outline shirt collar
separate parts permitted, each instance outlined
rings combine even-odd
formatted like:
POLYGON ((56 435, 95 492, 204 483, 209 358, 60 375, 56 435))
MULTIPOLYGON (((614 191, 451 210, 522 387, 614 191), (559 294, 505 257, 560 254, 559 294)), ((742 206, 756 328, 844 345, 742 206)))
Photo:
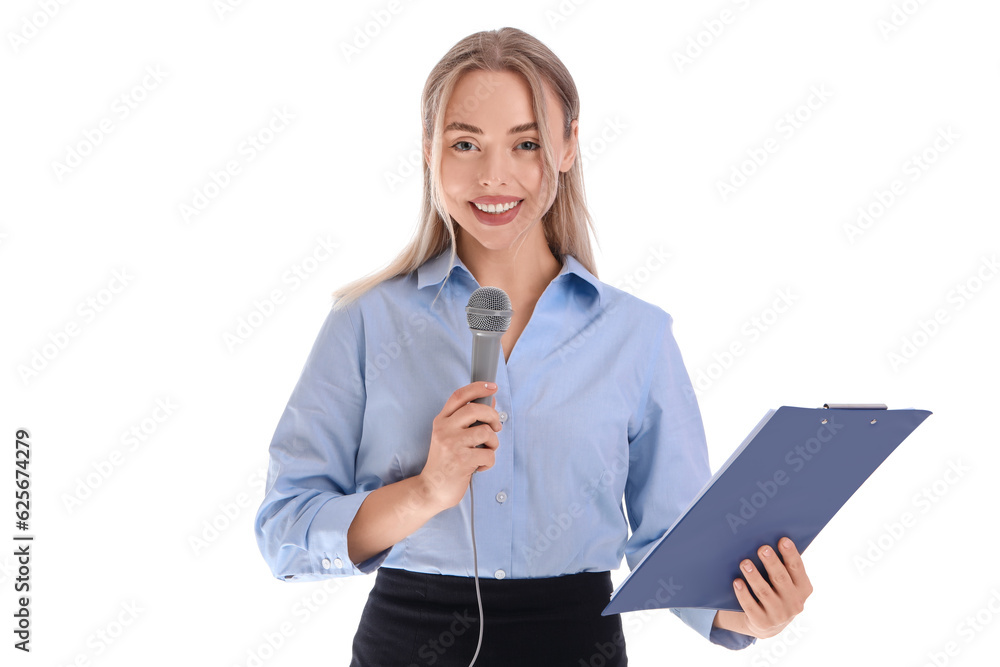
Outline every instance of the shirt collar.
MULTIPOLYGON (((449 273, 450 249, 447 248, 436 256, 428 260, 417 269, 417 288, 421 289, 427 286, 440 284, 449 273)), ((603 283, 589 271, 573 256, 566 254, 561 269, 554 280, 562 280, 564 275, 573 274, 587 283, 596 291, 598 303, 599 305, 604 294, 603 283)), ((461 260, 460 256, 455 254, 455 264, 451 270, 459 269, 463 271, 475 282, 475 278, 461 260)))

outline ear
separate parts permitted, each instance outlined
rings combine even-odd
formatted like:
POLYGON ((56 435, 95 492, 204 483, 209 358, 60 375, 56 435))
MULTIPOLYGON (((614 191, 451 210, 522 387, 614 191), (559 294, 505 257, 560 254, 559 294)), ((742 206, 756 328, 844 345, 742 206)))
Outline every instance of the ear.
POLYGON ((572 167, 575 161, 579 141, 578 136, 579 125, 577 119, 571 120, 571 133, 570 137, 567 141, 559 168, 559 171, 564 172, 569 171, 572 167))

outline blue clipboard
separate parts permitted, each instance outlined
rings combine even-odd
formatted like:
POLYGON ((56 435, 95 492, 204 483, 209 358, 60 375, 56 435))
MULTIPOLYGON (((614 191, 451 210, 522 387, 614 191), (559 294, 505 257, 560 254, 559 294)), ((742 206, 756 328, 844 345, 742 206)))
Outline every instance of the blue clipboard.
POLYGON ((756 552, 762 544, 776 545, 781 536, 789 536, 802 554, 819 532, 898 445, 932 413, 926 410, 908 409, 889 410, 882 404, 827 404, 822 408, 781 407, 767 414, 621 584, 614 591, 602 615, 652 608, 704 608, 743 611, 730 583, 740 575, 739 562, 750 558, 766 580, 768 575, 756 552))

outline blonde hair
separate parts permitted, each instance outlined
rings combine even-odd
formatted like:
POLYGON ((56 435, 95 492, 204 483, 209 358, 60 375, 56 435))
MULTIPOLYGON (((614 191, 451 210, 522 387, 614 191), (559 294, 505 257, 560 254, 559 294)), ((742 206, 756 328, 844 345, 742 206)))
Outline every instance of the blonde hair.
POLYGON ((424 154, 430 152, 430 164, 424 159, 422 204, 417 229, 403 251, 384 268, 333 291, 334 308, 343 308, 383 281, 412 272, 425 262, 450 247, 452 266, 455 261, 456 249, 454 223, 446 208, 441 191, 441 149, 445 108, 461 76, 471 71, 513 72, 521 75, 530 87, 534 114, 542 140, 543 170, 543 190, 551 195, 551 183, 557 183, 554 201, 541 220, 549 250, 562 262, 564 255, 572 255, 589 271, 597 277, 588 231, 588 227, 596 235, 594 224, 586 205, 580 152, 567 172, 558 172, 552 147, 544 138, 550 136, 545 109, 544 85, 548 84, 561 104, 564 122, 563 133, 565 141, 572 138, 571 121, 578 119, 580 102, 575 84, 566 67, 552 51, 534 37, 516 28, 506 27, 500 29, 475 33, 456 43, 434 67, 425 84, 421 99, 424 154))

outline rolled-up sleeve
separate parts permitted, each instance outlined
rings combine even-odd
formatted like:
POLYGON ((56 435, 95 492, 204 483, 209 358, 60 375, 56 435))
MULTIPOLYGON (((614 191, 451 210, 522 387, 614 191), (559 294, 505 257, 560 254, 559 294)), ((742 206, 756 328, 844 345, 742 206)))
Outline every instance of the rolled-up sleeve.
MULTIPOLYGON (((682 513, 711 478, 705 433, 696 397, 672 330, 673 318, 660 309, 660 326, 657 343, 651 347, 651 361, 637 427, 629 433, 629 469, 625 492, 625 500, 632 534, 626 545, 625 554, 630 571, 634 569, 654 544, 682 513)), ((751 646, 757 638, 712 626, 717 609, 670 608, 671 612, 712 643, 736 650, 751 646)))
POLYGON ((331 577, 372 573, 384 561, 391 547, 359 564, 353 563, 348 556, 347 532, 361 504, 374 489, 359 492, 355 485, 355 463, 360 442, 366 400, 363 378, 363 350, 352 319, 360 316, 355 303, 345 309, 333 308, 326 317, 288 402, 280 418, 269 447, 269 463, 264 498, 255 517, 254 530, 258 546, 274 577, 281 580, 308 581, 331 577))

